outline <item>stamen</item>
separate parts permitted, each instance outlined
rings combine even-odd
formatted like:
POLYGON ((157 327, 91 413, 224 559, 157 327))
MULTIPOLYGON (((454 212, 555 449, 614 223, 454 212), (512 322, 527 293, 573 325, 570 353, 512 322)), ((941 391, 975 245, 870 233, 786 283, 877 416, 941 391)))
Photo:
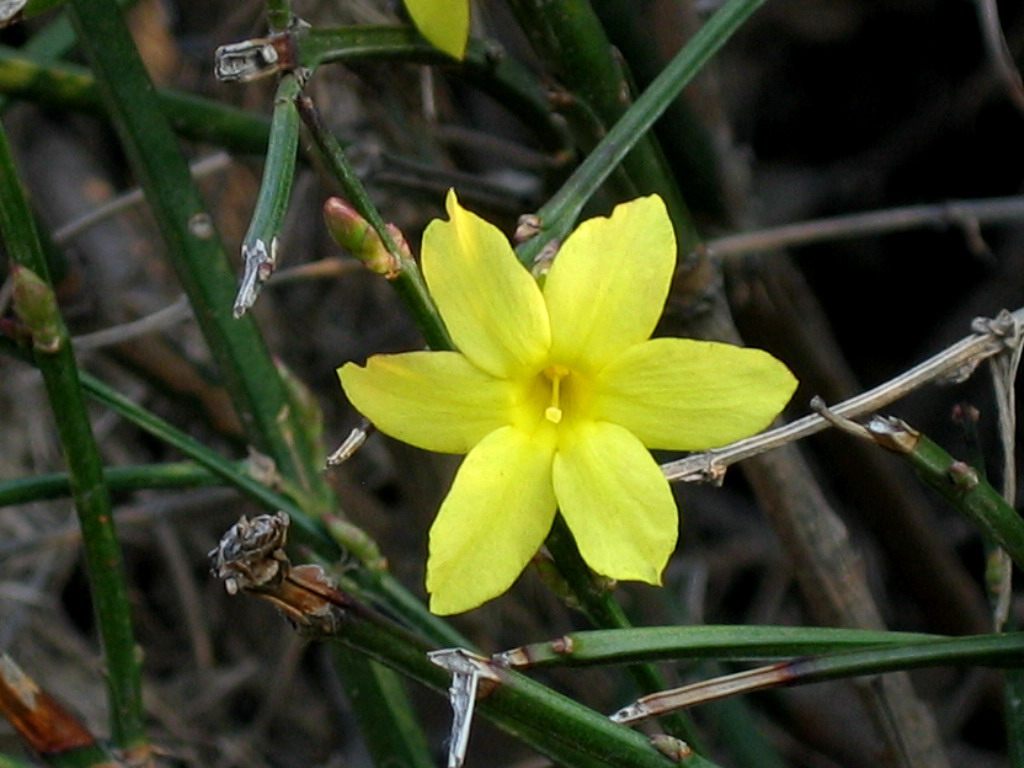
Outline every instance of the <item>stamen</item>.
POLYGON ((551 405, 546 408, 544 414, 546 419, 555 424, 560 422, 563 414, 560 405, 560 382, 562 378, 569 374, 569 370, 563 366, 557 365, 548 367, 545 371, 545 375, 550 379, 552 384, 551 397, 551 405))

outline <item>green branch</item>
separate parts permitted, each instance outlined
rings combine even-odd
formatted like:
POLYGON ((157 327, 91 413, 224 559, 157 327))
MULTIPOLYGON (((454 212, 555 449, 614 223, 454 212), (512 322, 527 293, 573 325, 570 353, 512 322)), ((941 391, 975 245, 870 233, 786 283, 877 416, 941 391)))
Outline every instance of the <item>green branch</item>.
POLYGON ((984 474, 964 462, 956 460, 940 446, 899 419, 875 416, 865 427, 867 436, 886 449, 900 456, 914 468, 921 479, 938 492, 987 536, 1005 550, 1018 568, 1024 568, 1024 519, 987 480, 984 474))
POLYGON ((745 661, 802 656, 868 647, 936 640, 941 636, 913 633, 834 628, 775 626, 670 626, 573 632, 552 641, 524 646, 501 653, 500 658, 514 667, 581 666, 629 663, 639 661, 710 659, 721 661, 745 661))
MULTIPOLYGON (((546 68, 567 92, 558 101, 559 108, 565 115, 581 148, 586 152, 592 152, 611 127, 623 117, 629 105, 631 82, 588 0, 511 0, 510 6, 546 68)), ((630 137, 629 151, 621 157, 621 163, 608 169, 614 195, 620 200, 656 193, 664 200, 683 249, 688 250, 698 241, 689 211, 653 132, 639 131, 630 137)))
MULTIPOLYGON (((47 107, 80 111, 103 117, 108 114, 92 74, 85 68, 71 64, 52 62, 48 57, 0 45, 0 93, 47 107)), ((262 154, 266 149, 269 133, 269 119, 207 98, 165 89, 156 92, 156 98, 175 132, 185 138, 221 146, 237 153, 262 154)))
POLYGON ((103 101, 116 128, 139 185, 143 188, 166 246, 170 262, 189 297, 195 315, 224 379, 250 440, 262 452, 271 457, 284 478, 318 495, 329 493, 321 477, 311 472, 311 457, 296 454, 298 446, 288 440, 285 433, 298 433, 288 395, 255 324, 249 317, 233 318, 234 278, 218 234, 191 177, 189 169, 115 1, 111 0, 70 0, 70 11, 83 50, 91 63, 103 101))
MULTIPOLYGON (((611 631, 628 631, 633 629, 632 624, 608 587, 598 581, 585 562, 563 517, 558 513, 546 543, 559 572, 566 581, 582 610, 594 626, 611 631)), ((639 689, 648 693, 664 689, 667 685, 666 679, 659 669, 652 664, 640 661, 629 665, 627 669, 639 689)), ((699 737, 692 722, 685 715, 669 714, 663 721, 664 727, 673 735, 685 739, 699 750, 699 737)))
POLYGON ((387 62, 404 61, 437 66, 488 94, 533 131, 547 150, 558 152, 565 151, 571 143, 564 128, 553 120, 549 94, 541 81, 492 42, 470 39, 465 59, 460 63, 428 43, 412 28, 399 26, 350 26, 339 28, 315 28, 295 37, 300 65, 313 69, 328 63, 367 60, 387 62))
POLYGON ((21 187, 5 131, 0 127, 0 228, 13 264, 15 312, 32 337, 35 362, 41 372, 53 412, 68 471, 69 482, 80 524, 93 602, 105 658, 112 736, 117 747, 129 751, 146 749, 141 684, 141 662, 135 642, 119 544, 114 526, 109 490, 104 481, 102 465, 79 382, 78 371, 68 332, 60 315, 48 276, 47 267, 28 202, 21 187))
MULTIPOLYGON (((190 489, 224 484, 221 480, 206 469, 192 462, 178 462, 153 465, 122 467, 104 467, 103 472, 104 481, 111 493, 121 493, 143 490, 190 489)), ((72 493, 69 473, 53 473, 0 482, 0 507, 10 506, 66 497, 72 493)))
POLYGON ((298 112, 310 133, 328 169, 339 183, 352 206, 373 228, 388 252, 394 265, 393 273, 388 278, 395 290, 409 309, 430 349, 453 349, 454 345, 425 283, 420 269, 407 250, 402 248, 382 218, 348 159, 344 149, 324 123, 311 100, 301 96, 297 101, 298 112))
POLYGON ((584 205, 608 176, 626 157, 639 139, 644 135, 689 82, 696 76, 707 62, 765 0, 727 0, 642 94, 561 187, 537 213, 540 224, 540 233, 517 248, 520 260, 529 266, 551 240, 565 238, 578 218, 584 205))
POLYGON ((299 119, 294 100, 301 94, 302 82, 298 74, 286 73, 280 80, 276 94, 270 134, 257 202, 241 247, 244 271, 234 306, 234 317, 240 317, 253 305, 263 284, 269 279, 276 267, 279 234, 288 206, 295 174, 299 132, 299 119))

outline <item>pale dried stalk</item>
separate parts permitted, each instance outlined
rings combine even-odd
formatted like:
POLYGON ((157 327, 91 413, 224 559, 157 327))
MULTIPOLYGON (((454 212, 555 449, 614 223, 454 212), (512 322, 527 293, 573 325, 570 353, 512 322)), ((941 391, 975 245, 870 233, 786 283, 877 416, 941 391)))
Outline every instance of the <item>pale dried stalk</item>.
MULTIPOLYGON (((65 244, 86 230, 116 215, 141 204, 144 200, 144 193, 140 188, 136 187, 97 206, 86 213, 56 228, 51 235, 53 241, 59 245, 65 244)), ((217 152, 191 164, 190 169, 195 178, 200 179, 226 170, 232 160, 226 152, 217 152)))
POLYGON ((963 230, 973 251, 987 252, 979 233, 980 224, 1015 221, 1024 217, 1024 197, 1012 196, 1003 198, 957 201, 926 205, 918 205, 859 213, 777 226, 746 233, 735 234, 708 241, 705 246, 709 254, 716 258, 729 258, 761 251, 770 251, 846 238, 861 238, 867 235, 889 233, 926 227, 943 228, 957 227, 963 230))
MULTIPOLYGON (((1001 493, 1011 507, 1016 505, 1016 452, 1015 448, 1016 416, 1015 382, 1021 359, 1022 341, 1018 327, 1011 353, 993 358, 990 362, 990 369, 992 374, 999 419, 999 434, 1003 452, 1002 481, 1001 493)), ((989 587, 994 597, 993 623, 996 631, 1002 631, 1009 620, 1011 611, 1013 566, 1010 556, 1005 550, 1000 549, 992 553, 988 570, 990 579, 994 568, 999 575, 997 582, 989 587)))
MULTIPOLYGON (((966 379, 981 362, 1008 348, 1008 337, 1016 326, 1024 321, 1024 307, 1011 314, 1004 311, 996 319, 989 321, 975 321, 975 328, 981 329, 893 379, 862 394, 830 407, 831 412, 841 417, 852 419, 877 410, 903 397, 926 383, 944 379, 956 382, 966 379)), ((720 483, 728 467, 737 462, 796 441, 826 429, 831 424, 819 415, 812 414, 780 427, 731 444, 660 465, 664 474, 671 481, 720 483)))

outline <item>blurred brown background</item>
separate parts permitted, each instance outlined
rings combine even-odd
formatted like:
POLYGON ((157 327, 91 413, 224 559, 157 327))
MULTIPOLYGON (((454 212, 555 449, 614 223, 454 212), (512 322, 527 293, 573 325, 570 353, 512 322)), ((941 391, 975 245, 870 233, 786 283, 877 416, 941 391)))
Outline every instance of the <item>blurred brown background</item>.
MULTIPOLYGON (((1018 194, 1024 167, 1024 114, 986 55, 975 5, 958 0, 774 0, 761 9, 659 126, 659 137, 707 239, 777 224, 904 205, 1018 194)), ((330 648, 305 646, 267 605, 228 597, 207 572, 206 554, 226 527, 254 508, 229 490, 210 488, 181 493, 136 493, 117 499, 139 637, 146 656, 146 696, 154 738, 172 764, 195 766, 368 766, 345 699, 330 673, 330 648)), ((723 286, 745 339, 782 357, 804 382, 791 411, 801 416, 814 393, 833 403, 900 372, 968 332, 971 318, 1017 308, 1024 297, 1024 228, 1010 222, 970 232, 939 226, 726 259, 723 286)), ((413 246, 450 185, 467 204, 511 231, 517 215, 537 208, 562 170, 538 148, 530 128, 457 80, 412 66, 373 64, 317 71, 308 90, 351 152, 385 217, 400 226, 413 246)), ((803 446, 821 483, 849 530, 890 628, 957 633, 986 631, 988 610, 982 588, 983 549, 977 533, 887 456, 864 457, 844 436, 824 435, 803 446)), ((639 623, 814 623, 795 584, 799 567, 780 545, 739 470, 720 489, 678 487, 684 534, 662 590, 622 587, 623 602, 639 623)), ((65 500, 0 509, 0 647, 102 733, 105 727, 103 684, 72 508, 65 500)), ((419 346, 416 330, 385 282, 349 262, 326 277, 298 279, 267 288, 254 311, 274 351, 315 393, 324 412, 328 450, 356 423, 333 373, 345 361, 419 346)), ((231 458, 246 456, 237 425, 193 322, 184 312, 156 333, 80 351, 83 365, 137 401, 231 458)), ((135 206, 62 240, 71 265, 59 288, 66 318, 78 336, 116 326, 173 304, 180 294, 143 208, 135 206)), ((429 455, 377 436, 345 467, 329 472, 347 514, 377 537, 397 576, 421 593, 425 534, 458 460, 429 455)), ((19 103, 4 114, 41 219, 54 230, 132 188, 111 129, 94 118, 19 103)), ((222 85, 212 78, 213 49, 264 32, 261 3, 163 3, 145 0, 132 11, 133 26, 157 82, 269 114, 274 84, 222 85)), ((750 697, 756 719, 794 767, 876 766, 869 723, 849 689, 836 683, 750 697)), ((992 672, 940 671, 915 676, 922 698, 932 706, 954 766, 1005 766, 998 679, 992 672)), ((0 358, 0 480, 57 471, 63 466, 40 380, 23 364, 0 358)), ((679 46, 714 2, 593 0, 641 87, 679 46)), ((586 625, 528 574, 511 594, 457 622, 487 652, 553 636, 586 625)), ((965 450, 948 412, 960 400, 980 408, 983 441, 991 467, 1000 462, 989 379, 980 374, 965 385, 925 390, 888 409, 959 453, 965 450)), ((237 252, 259 184, 259 157, 214 158, 203 185, 226 241, 237 252)), ((298 178, 282 243, 282 269, 342 255, 326 238, 318 210, 329 190, 308 165, 298 178)), ((105 459, 111 465, 154 463, 181 457, 99 408, 93 421, 105 459)), ((567 671, 547 680, 603 712, 620 707, 634 693, 616 672, 567 671)), ((396 3, 296 2, 297 13, 316 26, 396 19, 396 3)), ((475 2, 476 28, 532 62, 502 2, 475 2)), ((472 740, 470 765, 536 765, 520 747, 480 728, 472 740)), ((423 712, 440 755, 449 717, 442 701, 423 692, 423 712)), ((700 321, 701 304, 676 297, 664 330, 677 333, 700 321)), ((999 8, 1012 55, 1024 47, 1024 18, 1017 3, 999 8)), ((714 745, 724 710, 710 707, 695 712, 714 745)), ((20 46, 28 30, 19 26, 0 32, 0 43, 20 46)), ((0 722, 0 750, 19 755, 14 735, 0 722)), ((676 679, 709 673, 668 666, 676 679)), ((197 161, 219 148, 188 146, 197 161)), ((738 762, 722 749, 711 755, 725 766, 738 762)))

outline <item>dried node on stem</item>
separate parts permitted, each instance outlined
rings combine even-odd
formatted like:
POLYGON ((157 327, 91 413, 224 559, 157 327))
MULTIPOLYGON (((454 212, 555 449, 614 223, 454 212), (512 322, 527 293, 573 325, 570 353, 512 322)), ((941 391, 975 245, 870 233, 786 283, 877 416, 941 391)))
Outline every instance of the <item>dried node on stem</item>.
POLYGON ((234 596, 240 589, 249 590, 260 589, 280 580, 287 574, 290 564, 284 551, 290 519, 286 513, 280 511, 272 515, 261 515, 249 520, 244 516, 224 534, 217 547, 209 552, 212 574, 224 580, 227 592, 234 596))
POLYGON ((290 519, 286 513, 280 511, 272 515, 261 515, 249 520, 244 516, 228 530, 219 543, 209 554, 213 574, 224 580, 227 592, 233 595, 241 590, 268 600, 304 635, 320 638, 336 637, 345 619, 347 610, 355 607, 353 601, 338 588, 319 565, 311 564, 292 566, 284 550, 290 519))

